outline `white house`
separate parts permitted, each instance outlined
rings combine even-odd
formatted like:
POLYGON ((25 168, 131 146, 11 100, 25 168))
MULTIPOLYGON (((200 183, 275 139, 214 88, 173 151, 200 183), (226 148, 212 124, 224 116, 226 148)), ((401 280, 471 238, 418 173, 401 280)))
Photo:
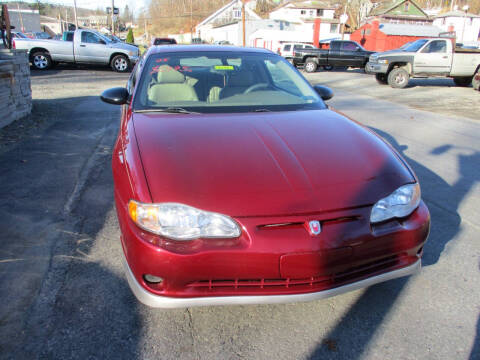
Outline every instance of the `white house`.
POLYGON ((320 1, 306 1, 302 2, 287 2, 270 12, 269 17, 270 19, 287 21, 297 23, 317 18, 328 19, 334 19, 335 7, 320 1))
MULTIPOLYGON (((295 30, 296 28, 293 24, 282 21, 263 19, 260 20, 247 20, 245 25, 246 43, 247 46, 255 46, 254 42, 250 41, 254 33, 261 30, 267 30, 281 34, 286 32, 295 30)), ((203 37, 203 39, 211 42, 223 40, 227 41, 234 45, 239 46, 243 46, 243 25, 241 21, 237 21, 237 22, 229 24, 216 26, 210 29, 208 33, 210 37, 208 38, 203 37)))
MULTIPOLYGON (((212 30, 219 27, 230 24, 235 24, 242 21, 242 0, 233 0, 206 18, 196 26, 196 36, 206 41, 229 40, 224 38, 217 38, 218 30, 212 30)), ((256 6, 256 0, 251 0, 245 4, 245 15, 246 21, 257 20, 261 20, 261 17, 256 14, 254 10, 256 6)))
POLYGON ((480 15, 477 15, 458 10, 442 14, 436 16, 433 22, 434 25, 440 28, 444 31, 455 31, 458 42, 466 44, 471 43, 477 43, 480 35, 480 15))

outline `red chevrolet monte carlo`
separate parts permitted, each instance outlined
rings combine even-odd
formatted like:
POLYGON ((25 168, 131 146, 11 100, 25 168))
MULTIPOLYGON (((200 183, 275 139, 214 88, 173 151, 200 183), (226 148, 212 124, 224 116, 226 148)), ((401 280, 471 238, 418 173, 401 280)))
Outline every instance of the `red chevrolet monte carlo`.
POLYGON ((105 102, 122 105, 121 129, 113 152, 114 192, 129 285, 139 300, 148 306, 169 308, 209 305, 298 302, 320 299, 410 274, 420 269, 422 250, 428 235, 430 222, 428 209, 422 201, 417 177, 401 156, 373 132, 327 107, 324 102, 333 96, 327 87, 311 86, 284 58, 263 49, 205 46, 169 46, 150 49, 133 71, 126 88, 107 89, 101 96, 105 102))

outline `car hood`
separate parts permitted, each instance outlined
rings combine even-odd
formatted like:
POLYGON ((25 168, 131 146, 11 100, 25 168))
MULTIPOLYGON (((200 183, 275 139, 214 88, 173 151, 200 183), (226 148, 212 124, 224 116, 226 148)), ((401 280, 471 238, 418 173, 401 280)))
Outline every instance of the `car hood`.
POLYGON ((109 47, 113 48, 120 49, 127 51, 132 51, 137 52, 138 50, 138 48, 136 46, 129 44, 118 42, 113 42, 109 44, 109 47))
POLYGON ((133 121, 141 158, 153 202, 176 202, 233 216, 256 216, 300 214, 344 209, 372 204, 402 185, 414 181, 414 177, 396 154, 378 137, 358 124, 331 110, 310 111, 222 114, 180 114, 134 113, 133 121))

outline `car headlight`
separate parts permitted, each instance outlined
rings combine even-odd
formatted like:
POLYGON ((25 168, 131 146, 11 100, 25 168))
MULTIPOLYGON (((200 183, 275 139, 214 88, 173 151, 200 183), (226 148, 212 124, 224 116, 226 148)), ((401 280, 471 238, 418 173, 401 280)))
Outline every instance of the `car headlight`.
POLYGON ((388 196, 378 201, 373 207, 371 212, 370 221, 371 223, 375 223, 387 220, 393 218, 401 218, 410 215, 419 205, 421 197, 421 193, 419 183, 409 184, 400 187, 388 196))
POLYGON ((130 56, 134 56, 138 53, 135 51, 129 51, 128 54, 130 56))
POLYGON ((144 204, 130 199, 128 206, 128 211, 131 218, 138 226, 150 232, 169 238, 176 240, 191 240, 199 238, 234 238, 240 236, 241 230, 235 221, 229 217, 221 214, 204 211, 185 205, 177 203, 144 204))
POLYGON ((387 64, 390 62, 386 59, 380 59, 379 58, 378 63, 383 64, 387 64))

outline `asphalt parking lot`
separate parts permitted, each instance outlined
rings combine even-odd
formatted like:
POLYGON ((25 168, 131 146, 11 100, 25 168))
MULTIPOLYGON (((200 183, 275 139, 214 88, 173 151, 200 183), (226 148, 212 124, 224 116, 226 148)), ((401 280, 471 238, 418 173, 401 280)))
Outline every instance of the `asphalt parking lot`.
POLYGON ((113 202, 110 158, 118 127, 119 108, 102 103, 98 97, 103 89, 126 84, 127 75, 114 73, 106 69, 77 69, 61 66, 46 72, 32 72, 34 112, 25 122, 0 131, 0 164, 2 169, 0 194, 0 303, 0 359, 55 358, 148 359, 480 359, 480 245, 478 238, 480 221, 480 93, 468 88, 457 88, 449 79, 415 80, 410 88, 399 90, 377 84, 373 77, 355 70, 320 72, 306 76, 311 83, 329 85, 336 95, 328 104, 377 132, 391 143, 408 161, 419 177, 423 196, 431 212, 432 230, 424 252, 423 270, 419 275, 392 281, 324 300, 300 304, 210 307, 169 310, 150 309, 138 303, 130 291, 123 275, 118 227, 113 202))

